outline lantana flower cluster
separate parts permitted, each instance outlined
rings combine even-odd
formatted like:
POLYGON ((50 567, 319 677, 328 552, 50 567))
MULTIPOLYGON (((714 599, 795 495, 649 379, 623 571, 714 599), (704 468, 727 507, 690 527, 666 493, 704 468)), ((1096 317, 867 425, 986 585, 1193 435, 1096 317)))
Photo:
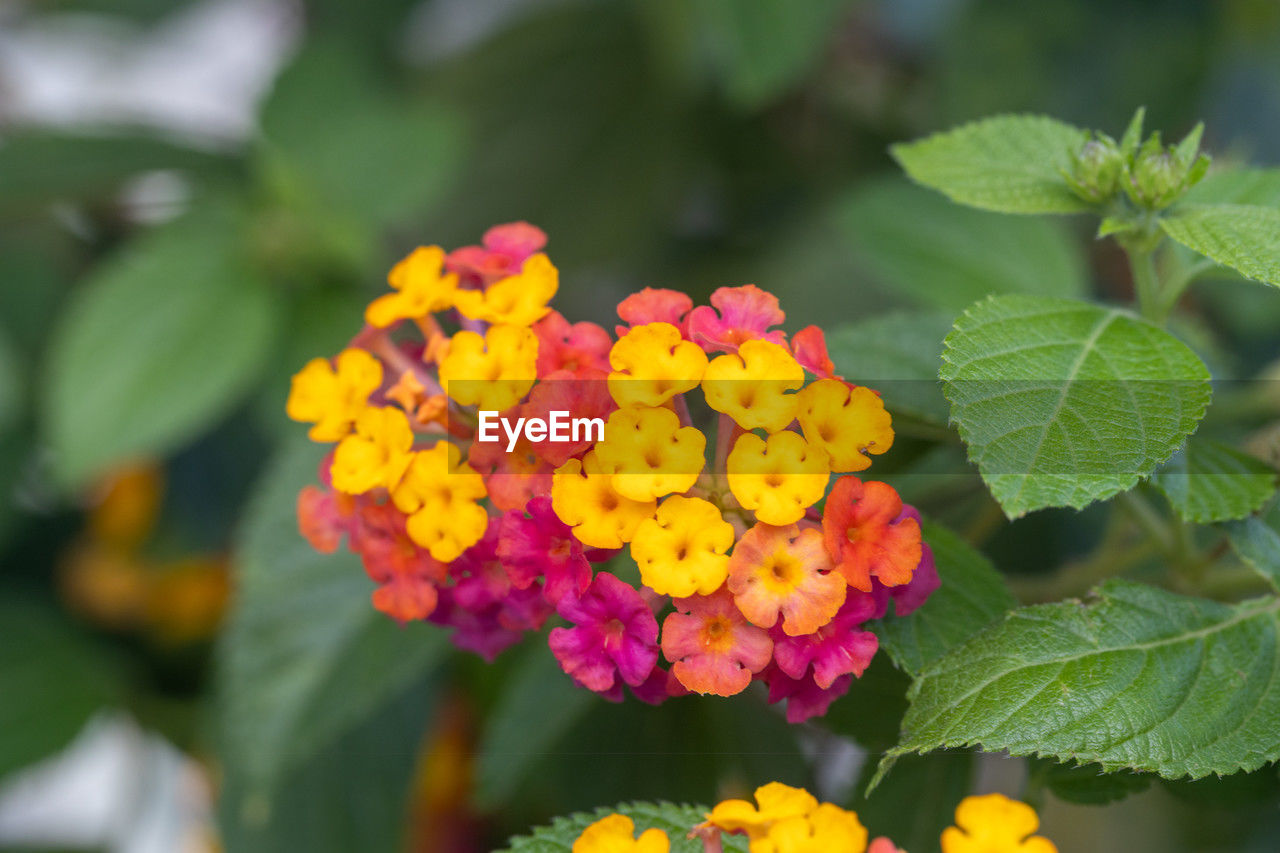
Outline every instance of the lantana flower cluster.
MULTIPOLYGON (((856 813, 829 803, 821 803, 808 791, 773 782, 756 789, 754 802, 733 799, 721 802, 687 836, 701 840, 707 853, 722 853, 722 835, 746 835, 750 853, 907 853, 885 836, 872 839, 856 813)), ((1057 847, 1046 838, 1036 835, 1040 820, 1032 807, 999 794, 966 797, 955 810, 955 825, 945 829, 940 838, 942 853, 1056 853, 1057 847)), ((574 843, 571 853, 669 853, 670 837, 661 829, 649 828, 636 837, 633 819, 621 814, 611 814, 588 826, 574 843)))
POLYGON ((759 680, 794 722, 820 714, 866 669, 878 645, 866 622, 885 616, 893 599, 898 616, 917 608, 939 584, 930 551, 921 541, 919 516, 889 485, 857 476, 893 443, 892 422, 878 394, 836 375, 821 328, 812 325, 788 337, 777 297, 752 285, 721 288, 699 307, 684 293, 650 287, 621 301, 613 334, 591 322, 571 323, 549 305, 558 288, 558 271, 543 251, 545 234, 525 222, 493 227, 478 247, 419 247, 389 272, 390 291, 367 306, 364 329, 335 358, 315 358, 294 377, 287 408, 290 418, 311 424, 310 438, 336 445, 321 465, 320 482, 299 494, 298 517, 302 532, 321 552, 337 550, 344 538, 376 584, 373 606, 401 622, 424 619, 451 628, 454 642, 489 659, 557 616, 547 642, 566 673, 582 686, 617 701, 626 689, 650 704, 687 692, 732 696, 759 680), (573 428, 547 434, 556 413, 572 415, 573 428))

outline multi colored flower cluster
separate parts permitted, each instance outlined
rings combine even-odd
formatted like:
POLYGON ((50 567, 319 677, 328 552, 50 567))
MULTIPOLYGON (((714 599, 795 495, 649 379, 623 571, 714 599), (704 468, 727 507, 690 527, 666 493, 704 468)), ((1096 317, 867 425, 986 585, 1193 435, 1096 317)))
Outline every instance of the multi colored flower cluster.
POLYGON ((886 615, 892 598, 899 616, 919 606, 939 583, 929 550, 922 542, 918 514, 889 485, 856 477, 893 443, 892 423, 877 393, 836 375, 821 329, 812 325, 787 338, 777 298, 753 285, 718 289, 702 307, 680 292, 648 288, 620 302, 615 336, 592 322, 571 323, 548 306, 559 284, 540 229, 516 222, 490 229, 482 244, 447 253, 437 246, 418 248, 391 270, 390 291, 367 306, 364 329, 334 359, 316 358, 295 375, 287 407, 290 418, 311 424, 310 438, 337 445, 321 466, 322 487, 306 487, 298 498, 299 527, 316 549, 334 551, 345 537, 377 585, 373 605, 399 621, 425 619, 452 628, 455 644, 490 658, 555 615, 567 623, 551 629, 548 643, 567 674, 582 686, 618 701, 626 688, 648 703, 687 692, 732 695, 761 680, 794 722, 822 713, 867 668, 878 644, 863 624, 886 615), (615 556, 627 548, 635 566, 615 556))
MULTIPOLYGON (((725 800, 706 815, 706 821, 691 829, 687 837, 702 840, 706 853, 721 853, 723 834, 747 836, 750 853, 907 853, 884 836, 872 839, 856 813, 828 803, 821 803, 807 791, 774 782, 756 789, 754 804, 744 800, 725 800)), ((1032 807, 999 794, 966 797, 955 810, 955 826, 946 828, 939 839, 943 853, 1057 853, 1055 844, 1035 834, 1040 820, 1032 807)), ((648 828, 637 839, 633 819, 621 814, 611 814, 588 826, 574 843, 572 853, 667 853, 670 849, 670 837, 662 829, 648 828)))

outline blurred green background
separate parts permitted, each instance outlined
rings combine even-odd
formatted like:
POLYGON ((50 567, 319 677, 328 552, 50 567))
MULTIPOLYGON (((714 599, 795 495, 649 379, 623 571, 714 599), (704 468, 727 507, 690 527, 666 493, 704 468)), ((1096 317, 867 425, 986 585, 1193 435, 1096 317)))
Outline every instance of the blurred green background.
MULTIPOLYGON (((47 0, 0 7, 0 781, 0 848, 276 851, 481 851, 560 812, 646 797, 708 802, 773 779, 814 786, 914 853, 931 850, 963 793, 997 789, 1038 799, 1049 835, 1068 851, 1263 851, 1280 847, 1280 790, 1274 768, 1231 780, 1168 784, 1128 778, 1104 793, 1111 805, 1074 804, 1073 777, 1037 764, 952 753, 905 761, 868 802, 857 779, 895 736, 906 681, 882 659, 821 726, 789 727, 756 696, 615 707, 572 687, 537 640, 505 653, 493 667, 450 650, 440 631, 417 624, 401 631, 368 607, 369 585, 353 557, 320 558, 294 532, 293 498, 319 458, 282 411, 290 375, 308 359, 340 349, 394 261, 419 243, 472 244, 489 225, 522 218, 545 228, 562 281, 558 310, 610 326, 617 300, 644 285, 683 289, 702 299, 717 286, 754 282, 780 296, 791 330, 816 322, 835 330, 850 375, 928 380, 950 319, 984 293, 1015 290, 1127 300, 1124 260, 1077 221, 1016 219, 960 209, 897 178, 887 145, 990 113, 1033 110, 1118 134, 1137 105, 1172 139, 1203 118, 1218 162, 1280 159, 1280 6, 1272 0, 1075 0, 1045 4, 1003 0, 312 0, 47 0), (138 748, 116 777, 83 755, 120 740, 163 746, 168 777, 138 748), (96 807, 63 777, 109 798, 101 831, 67 832, 96 807), (151 813, 166 816, 169 835, 137 827, 151 813)), ((963 470, 954 444, 930 452, 946 414, 928 385, 884 468, 921 508, 955 526, 1035 595, 1034 577, 1090 546, 1096 515, 1049 511, 1006 525, 973 476, 912 477, 913 471, 963 470)), ((1280 293, 1223 278, 1197 285, 1178 329, 1225 379, 1255 377, 1280 355, 1280 293)))

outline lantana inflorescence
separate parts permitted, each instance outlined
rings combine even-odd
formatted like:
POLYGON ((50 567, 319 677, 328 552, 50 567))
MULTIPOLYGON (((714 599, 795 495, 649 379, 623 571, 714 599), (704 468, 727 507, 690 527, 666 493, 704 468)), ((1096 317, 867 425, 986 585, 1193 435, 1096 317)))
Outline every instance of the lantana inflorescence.
POLYGON ((582 686, 617 701, 625 690, 650 703, 688 692, 732 695, 760 680, 793 722, 822 713, 868 666, 878 643, 864 623, 886 616, 891 598, 900 617, 919 606, 940 583, 916 514, 888 484, 856 477, 893 444, 893 426, 878 393, 837 376, 819 326, 786 335, 778 298, 754 285, 719 288, 704 307, 677 291, 648 288, 621 301, 614 335, 595 323, 571 322, 549 306, 560 284, 540 230, 524 222, 491 228, 480 247, 418 247, 389 273, 390 291, 368 305, 364 327, 341 353, 309 362, 294 378, 286 412, 311 426, 310 438, 335 445, 318 472, 321 485, 305 487, 298 501, 299 528, 317 550, 334 552, 345 538, 376 585, 373 606, 400 622, 425 619, 452 629, 454 643, 489 659, 554 618, 547 642, 566 673, 582 686), (573 414, 573 430, 545 428, 555 413, 573 414))

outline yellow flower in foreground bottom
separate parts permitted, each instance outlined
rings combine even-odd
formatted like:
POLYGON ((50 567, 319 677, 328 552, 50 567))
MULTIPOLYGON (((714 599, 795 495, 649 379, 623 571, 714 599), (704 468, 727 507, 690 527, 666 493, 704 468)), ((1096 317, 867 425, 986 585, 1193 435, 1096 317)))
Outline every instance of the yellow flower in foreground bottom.
POLYGON ((652 828, 644 831, 638 839, 634 837, 634 822, 624 815, 614 814, 597 821, 585 829, 573 845, 571 853, 668 853, 670 846, 668 836, 660 829, 652 828))
POLYGON ((1030 806, 997 793, 983 796, 968 797, 961 802, 955 813, 956 826, 948 827, 941 836, 942 853, 1057 853, 1057 847, 1044 837, 1032 835, 1039 828, 1039 817, 1030 806))
POLYGON ((764 838, 772 826, 779 821, 798 817, 803 818, 818 808, 818 800, 806 790, 789 786, 778 782, 772 782, 757 788, 755 792, 756 806, 745 800, 727 800, 718 804, 707 817, 708 823, 727 832, 741 832, 753 839, 764 838))
POLYGON ((330 472, 334 489, 349 494, 362 494, 378 487, 394 489, 412 460, 411 451, 414 437, 406 415, 397 407, 369 407, 361 413, 355 423, 356 431, 342 440, 335 451, 330 472))
POLYGON ((419 318, 452 307, 457 284, 457 275, 443 273, 445 253, 440 246, 418 248, 394 266, 388 275, 388 281, 395 292, 378 297, 366 308, 366 320, 370 325, 380 328, 390 326, 398 320, 419 318))
POLYGON ((752 839, 749 846, 751 853, 857 853, 865 853, 868 834, 856 814, 829 803, 819 804, 808 816, 787 818, 774 823, 763 838, 752 839))
POLYGON ((332 367, 328 359, 320 358, 311 360, 292 379, 290 392, 286 405, 286 413, 292 420, 314 423, 308 435, 315 442, 337 441, 348 435, 355 420, 365 408, 369 395, 382 384, 382 364, 366 350, 351 348, 339 353, 332 367))

